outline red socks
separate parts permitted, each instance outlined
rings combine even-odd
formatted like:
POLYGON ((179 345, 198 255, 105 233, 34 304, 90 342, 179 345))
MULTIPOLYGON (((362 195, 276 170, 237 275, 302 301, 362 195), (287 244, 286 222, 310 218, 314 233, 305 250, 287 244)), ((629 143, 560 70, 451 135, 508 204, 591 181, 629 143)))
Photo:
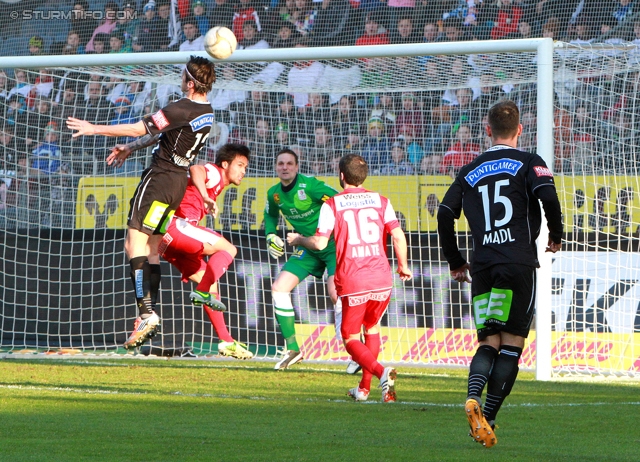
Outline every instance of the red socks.
MULTIPOLYGON (((346 349, 355 361, 362 366, 364 371, 367 371, 376 377, 380 378, 384 372, 384 368, 381 364, 377 362, 377 354, 374 356, 368 347, 359 340, 350 340, 345 344, 346 349)), ((379 342, 377 350, 379 353, 379 342)), ((373 346, 375 343, 375 339, 372 344, 373 346)))
MULTIPOLYGON (((228 330, 226 324, 224 317, 223 312, 213 310, 204 304, 203 307, 213 326, 214 330, 215 330, 220 341, 228 342, 232 342, 233 339, 228 330)), ((219 295, 215 298, 219 299, 219 295)))
POLYGON ((196 290, 207 293, 209 292, 211 287, 226 271, 228 267, 233 261, 233 257, 226 251, 220 251, 213 254, 209 259, 206 270, 200 283, 197 285, 196 290))

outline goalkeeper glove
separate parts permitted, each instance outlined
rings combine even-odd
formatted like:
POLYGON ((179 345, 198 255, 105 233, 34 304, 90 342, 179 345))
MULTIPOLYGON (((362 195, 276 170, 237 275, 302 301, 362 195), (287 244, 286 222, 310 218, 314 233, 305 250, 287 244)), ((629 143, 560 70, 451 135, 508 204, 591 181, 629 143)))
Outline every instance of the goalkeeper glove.
POLYGON ((274 258, 278 258, 284 255, 284 242, 280 237, 275 234, 268 234, 266 240, 267 238, 267 249, 270 255, 274 258))

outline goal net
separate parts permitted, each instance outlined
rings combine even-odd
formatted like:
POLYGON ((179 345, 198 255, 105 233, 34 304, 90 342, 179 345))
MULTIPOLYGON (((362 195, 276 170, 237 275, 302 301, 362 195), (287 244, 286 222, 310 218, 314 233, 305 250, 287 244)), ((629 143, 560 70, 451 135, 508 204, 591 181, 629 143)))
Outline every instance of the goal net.
MULTIPOLYGON (((371 173, 365 185, 390 197, 408 239, 413 280, 403 284, 396 278, 390 308, 382 320, 383 361, 421 365, 468 365, 476 346, 469 285, 454 283, 438 246, 436 218, 438 205, 458 169, 490 145, 483 128, 488 107, 505 97, 520 105, 523 128, 520 148, 542 154, 554 168, 565 219, 566 244, 541 273, 549 288, 539 297, 539 319, 522 356, 523 368, 534 368, 542 360, 556 374, 578 373, 637 376, 640 366, 637 249, 640 218, 635 137, 637 129, 636 96, 640 73, 635 47, 570 47, 557 43, 552 63, 541 63, 533 41, 515 46, 512 41, 425 45, 244 51, 217 65, 218 79, 210 96, 215 117, 209 145, 198 157, 199 162, 213 161, 216 149, 228 142, 246 143, 253 152, 248 173, 239 187, 228 187, 218 200, 220 214, 205 221, 238 247, 238 256, 221 282, 222 298, 229 308, 225 316, 231 334, 262 358, 273 358, 284 345, 273 312, 269 286, 285 261, 268 257, 261 227, 267 189, 276 183, 273 154, 285 146, 299 153, 301 173, 317 176, 337 188, 336 161, 346 153, 360 153, 369 160, 371 173), (553 76, 553 84, 540 89, 540 75, 553 76), (549 97, 541 108, 538 93, 545 91, 549 97)), ((72 138, 64 122, 70 116, 102 124, 134 122, 180 96, 180 65, 189 55, 169 58, 142 53, 124 64, 123 58, 104 55, 102 65, 83 65, 79 56, 72 68, 33 64, 28 58, 5 71, 8 92, 1 129, 5 155, 0 174, 0 215, 1 255, 0 298, 1 348, 6 352, 72 352, 119 354, 137 315, 123 246, 129 200, 150 157, 150 151, 140 151, 117 170, 104 164, 111 146, 128 140, 99 137, 72 138)), ((218 339, 206 315, 187 300, 192 286, 181 282, 179 273, 163 261, 160 308, 163 331, 143 348, 142 353, 216 355, 218 339)), ((322 279, 307 278, 293 291, 298 340, 307 360, 344 361, 349 358, 333 328, 334 314, 322 279)), ((461 248, 470 250, 469 230, 463 218, 458 224, 461 248)), ((287 225, 280 223, 283 238, 287 225)))

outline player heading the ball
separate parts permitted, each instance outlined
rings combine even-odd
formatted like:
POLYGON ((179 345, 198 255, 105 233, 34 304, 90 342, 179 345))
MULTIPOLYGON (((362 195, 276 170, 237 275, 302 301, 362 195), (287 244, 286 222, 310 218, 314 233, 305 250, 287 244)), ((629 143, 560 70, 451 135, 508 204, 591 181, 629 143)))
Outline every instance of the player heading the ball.
POLYGON ((133 332, 124 344, 125 348, 136 348, 155 335, 160 325, 160 319, 155 310, 158 299, 161 274, 158 247, 173 215, 184 195, 188 180, 188 169, 207 142, 214 118, 207 96, 216 80, 215 68, 212 62, 202 57, 191 56, 182 73, 181 88, 185 96, 152 114, 144 116, 138 123, 114 125, 97 125, 71 117, 66 121, 69 128, 76 131, 72 137, 91 135, 140 137, 133 142, 125 145, 116 145, 106 159, 108 165, 121 166, 133 151, 154 145, 150 167, 144 171, 130 204, 125 242, 125 251, 129 260, 134 291, 139 317, 135 320, 133 332))

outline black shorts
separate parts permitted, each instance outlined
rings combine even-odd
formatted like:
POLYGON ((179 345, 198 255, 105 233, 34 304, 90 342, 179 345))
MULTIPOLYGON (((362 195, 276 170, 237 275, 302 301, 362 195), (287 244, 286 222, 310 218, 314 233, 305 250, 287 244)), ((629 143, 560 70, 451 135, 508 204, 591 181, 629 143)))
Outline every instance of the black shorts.
POLYGON ((528 336, 535 309, 536 275, 536 268, 528 266, 515 264, 498 264, 475 273, 472 280, 473 314, 479 340, 483 340, 487 337, 501 332, 505 332, 526 338, 528 336))
POLYGON ((130 209, 127 223, 129 228, 136 229, 149 235, 156 234, 164 234, 171 218, 178 207, 185 193, 188 181, 187 172, 165 170, 154 167, 145 170, 130 202, 130 209))

